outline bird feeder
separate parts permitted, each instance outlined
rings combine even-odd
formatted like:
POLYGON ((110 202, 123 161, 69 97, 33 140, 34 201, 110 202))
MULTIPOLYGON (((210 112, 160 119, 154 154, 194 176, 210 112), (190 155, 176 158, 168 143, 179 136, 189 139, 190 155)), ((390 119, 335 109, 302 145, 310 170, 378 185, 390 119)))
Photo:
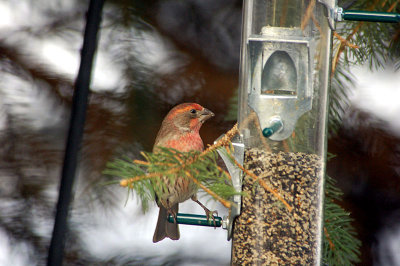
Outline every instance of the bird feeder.
POLYGON ((322 248, 324 179, 326 159, 326 149, 327 99, 329 83, 331 44, 331 30, 335 30, 335 23, 345 20, 398 23, 400 19, 400 14, 394 13, 352 10, 344 10, 336 5, 336 0, 293 0, 289 1, 267 0, 244 0, 239 95, 239 112, 238 117, 240 134, 232 139, 233 155, 237 163, 245 166, 245 172, 240 169, 223 150, 218 150, 232 178, 232 184, 238 193, 243 191, 245 196, 235 195, 232 199, 233 203, 228 216, 223 218, 216 216, 211 221, 208 216, 178 213, 176 217, 169 215, 168 221, 172 223, 225 228, 228 232, 228 240, 232 239, 232 265, 315 265, 321 263, 322 248))
MULTIPOLYGON (((239 105, 239 128, 244 147, 244 166, 246 170, 243 176, 242 187, 246 196, 242 197, 241 214, 235 219, 233 231, 232 265, 311 265, 320 264, 323 226, 323 204, 326 149, 327 100, 330 68, 331 25, 332 21, 328 18, 325 6, 316 1, 298 0, 285 1, 269 0, 244 0, 241 55, 239 105)), ((323 1, 329 5, 334 5, 335 1, 323 1)))

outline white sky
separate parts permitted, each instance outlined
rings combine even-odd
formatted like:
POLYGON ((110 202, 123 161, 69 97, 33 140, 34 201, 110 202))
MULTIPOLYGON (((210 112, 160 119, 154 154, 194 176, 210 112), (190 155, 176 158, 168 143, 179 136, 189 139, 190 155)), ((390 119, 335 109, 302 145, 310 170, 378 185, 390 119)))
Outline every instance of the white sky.
POLYGON ((33 255, 31 249, 27 243, 23 242, 11 243, 11 242, 7 234, 4 230, 0 229, 0 266, 5 266, 9 265, 18 266, 25 266, 29 265, 30 258, 28 257, 33 255))
POLYGON ((367 66, 361 66, 353 69, 352 71, 357 80, 356 86, 350 99, 353 104, 358 107, 373 114, 379 118, 389 123, 391 127, 390 130, 400 136, 400 71, 395 72, 392 67, 371 71, 367 66))
MULTIPOLYGON (((54 37, 49 37, 45 39, 39 39, 29 38, 29 44, 25 48, 28 53, 36 56, 36 58, 48 64, 52 69, 69 77, 74 81, 78 71, 80 60, 80 50, 83 43, 74 41, 66 41, 60 38, 54 37)), ((23 27, 27 27, 31 25, 39 25, 46 22, 42 16, 38 14, 31 8, 33 4, 28 1, 14 1, 10 2, 0 1, 0 31, 2 31, 4 36, 16 29, 23 27), (18 13, 12 11, 18 9, 18 13)), ((92 90, 113 90, 120 84, 121 78, 121 72, 117 65, 113 63, 113 60, 103 50, 99 49, 96 54, 94 69, 92 77, 92 90)), ((71 8, 75 1, 55 1, 56 8, 71 8), (59 6, 61 2, 63 5, 59 6)), ((15 34, 17 36, 8 36, 11 40, 22 37, 15 34)))

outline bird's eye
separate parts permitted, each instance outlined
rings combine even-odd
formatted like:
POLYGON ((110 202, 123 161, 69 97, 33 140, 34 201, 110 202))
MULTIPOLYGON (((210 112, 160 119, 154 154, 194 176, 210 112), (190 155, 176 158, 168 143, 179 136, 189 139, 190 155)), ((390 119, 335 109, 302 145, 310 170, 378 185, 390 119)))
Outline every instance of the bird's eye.
POLYGON ((195 109, 191 109, 190 112, 190 113, 195 114, 197 111, 195 109))

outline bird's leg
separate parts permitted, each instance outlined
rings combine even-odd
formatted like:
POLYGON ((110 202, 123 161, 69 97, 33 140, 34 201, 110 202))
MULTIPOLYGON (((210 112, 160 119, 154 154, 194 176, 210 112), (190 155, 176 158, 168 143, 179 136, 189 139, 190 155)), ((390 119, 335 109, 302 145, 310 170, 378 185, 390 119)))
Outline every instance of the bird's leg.
POLYGON ((178 208, 174 208, 174 205, 171 206, 169 198, 167 198, 166 201, 166 206, 169 206, 165 209, 167 209, 167 220, 170 213, 173 217, 175 225, 176 223, 177 225, 177 212, 178 211, 174 210, 178 208))
POLYGON ((177 222, 177 213, 175 213, 172 209, 168 208, 167 211, 167 219, 169 215, 172 215, 174 220, 175 225, 177 222))
POLYGON ((205 212, 207 217, 207 221, 211 218, 212 218, 215 228, 216 226, 216 224, 214 215, 215 213, 218 217, 218 212, 216 210, 212 211, 211 211, 200 202, 198 200, 196 195, 194 195, 190 198, 198 204, 203 208, 205 212))

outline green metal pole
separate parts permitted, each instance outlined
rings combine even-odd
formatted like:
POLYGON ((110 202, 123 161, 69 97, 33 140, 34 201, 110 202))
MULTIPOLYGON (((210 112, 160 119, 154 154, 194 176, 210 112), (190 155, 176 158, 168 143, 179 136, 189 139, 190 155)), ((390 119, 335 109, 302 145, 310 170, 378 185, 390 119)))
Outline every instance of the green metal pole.
MULTIPOLYGON (((179 224, 196 225, 200 226, 221 227, 222 223, 222 218, 214 215, 214 219, 208 217, 204 215, 188 214, 182 213, 178 213, 176 217, 176 222, 179 224), (215 222, 214 224, 214 220, 215 218, 215 222)), ((172 215, 168 215, 168 222, 173 223, 174 219, 172 215)))
POLYGON ((343 10, 342 16, 343 20, 358 21, 379 22, 394 23, 396 23, 400 22, 400 14, 396 13, 379 12, 373 11, 348 10, 343 10))

